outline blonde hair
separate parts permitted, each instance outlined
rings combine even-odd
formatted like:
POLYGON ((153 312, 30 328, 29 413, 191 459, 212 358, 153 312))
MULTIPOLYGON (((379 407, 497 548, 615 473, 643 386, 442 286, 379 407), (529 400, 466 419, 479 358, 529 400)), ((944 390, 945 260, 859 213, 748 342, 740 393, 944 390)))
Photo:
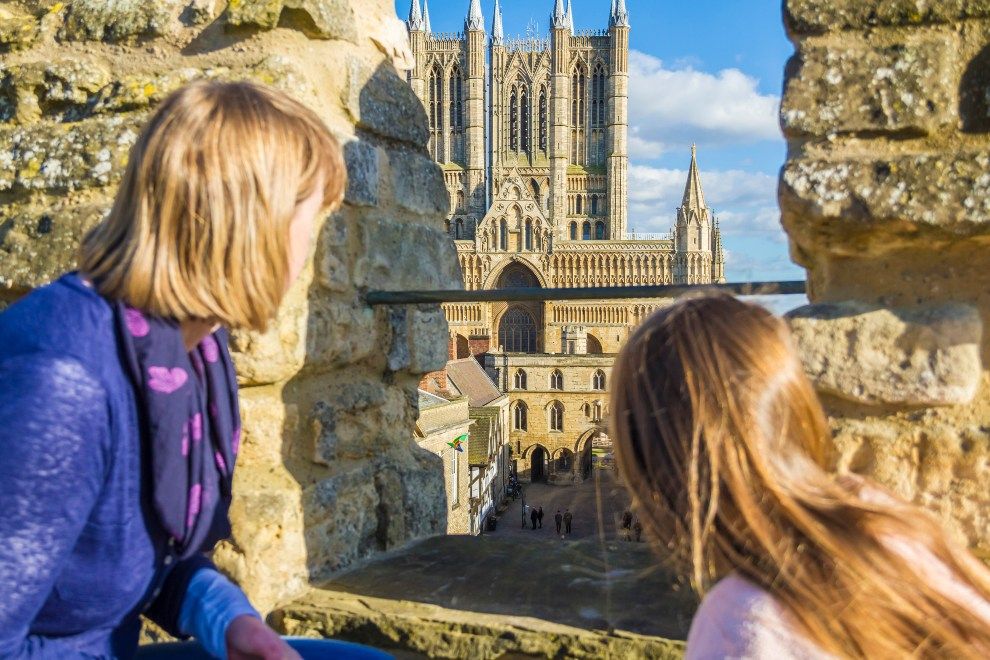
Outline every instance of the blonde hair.
POLYGON ((778 598, 809 638, 833 655, 861 658, 939 657, 980 658, 990 657, 990 624, 930 582, 900 549, 909 547, 946 566, 946 574, 979 597, 990 600, 990 575, 966 550, 954 544, 933 516, 858 478, 830 476, 824 469, 830 436, 825 414, 794 350, 786 324, 763 309, 721 294, 683 300, 646 321, 634 334, 617 360, 613 377, 612 424, 618 464, 648 530, 701 595, 716 581, 734 570, 778 598))
POLYGON ((213 319, 233 328, 264 329, 276 313, 288 286, 290 249, 289 228, 298 204, 320 190, 327 210, 341 204, 347 175, 338 143, 315 113, 282 93, 253 83, 199 82, 173 93, 162 103, 134 145, 113 206, 107 218, 87 235, 82 244, 79 266, 103 296, 170 319, 213 319))

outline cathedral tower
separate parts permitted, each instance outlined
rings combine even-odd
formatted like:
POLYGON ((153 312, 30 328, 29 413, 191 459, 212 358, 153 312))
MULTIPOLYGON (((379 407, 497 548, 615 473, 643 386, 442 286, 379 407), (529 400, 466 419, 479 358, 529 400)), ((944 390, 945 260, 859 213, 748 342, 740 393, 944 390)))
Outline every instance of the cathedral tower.
POLYGON ((571 136, 571 126, 570 117, 571 107, 569 90, 570 84, 570 50, 571 32, 563 0, 556 0, 551 19, 551 47, 552 51, 551 68, 551 110, 552 120, 551 143, 551 165, 550 188, 551 196, 550 221, 555 230, 557 239, 564 239, 567 225, 566 218, 568 214, 568 170, 571 136))
POLYGON ((692 145, 692 157, 682 202, 678 210, 675 232, 675 275, 679 281, 690 284, 701 284, 724 281, 724 268, 720 232, 716 231, 711 211, 706 205, 697 158, 697 149, 692 145))
POLYGON ((629 69, 628 54, 630 25, 625 0, 613 0, 609 31, 611 51, 611 72, 608 85, 609 91, 607 145, 607 175, 609 183, 608 210, 609 223, 612 237, 621 240, 627 235, 628 180, 628 87, 629 69))
POLYGON ((467 195, 467 209, 477 220, 485 215, 487 203, 486 176, 485 106, 486 38, 480 0, 471 0, 468 16, 465 23, 466 43, 466 72, 467 94, 465 106, 467 128, 466 133, 465 160, 467 195))

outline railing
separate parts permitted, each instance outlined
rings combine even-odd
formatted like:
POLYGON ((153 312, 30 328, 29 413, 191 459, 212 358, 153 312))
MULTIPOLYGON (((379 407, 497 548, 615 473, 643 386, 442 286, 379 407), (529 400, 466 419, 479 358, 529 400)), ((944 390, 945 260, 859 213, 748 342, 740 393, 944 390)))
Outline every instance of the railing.
POLYGON ((624 299, 669 298, 697 291, 720 291, 742 296, 769 295, 798 295, 807 293, 806 283, 802 281, 779 281, 775 282, 754 282, 714 284, 572 288, 562 289, 524 288, 492 290, 402 291, 370 291, 365 296, 366 303, 372 306, 486 302, 541 302, 567 300, 609 300, 624 299))
POLYGON ((625 236, 625 240, 634 241, 667 241, 673 239, 673 233, 649 233, 627 232, 625 236))

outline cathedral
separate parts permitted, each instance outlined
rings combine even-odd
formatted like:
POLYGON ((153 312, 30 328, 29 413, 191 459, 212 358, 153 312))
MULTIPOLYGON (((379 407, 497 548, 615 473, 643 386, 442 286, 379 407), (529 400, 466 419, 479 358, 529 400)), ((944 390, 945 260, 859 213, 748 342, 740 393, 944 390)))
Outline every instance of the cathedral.
MULTIPOLYGON (((427 0, 412 0, 407 25, 415 62, 408 81, 427 111, 430 131, 429 150, 443 171, 451 202, 447 221, 467 289, 603 287, 724 282, 724 255, 717 221, 706 204, 694 148, 682 202, 670 234, 630 234, 628 227, 628 65, 630 21, 625 0, 612 0, 607 30, 575 30, 571 1, 557 0, 551 8, 549 33, 507 38, 499 0, 495 0, 489 35, 480 0, 470 0, 463 34, 433 33, 427 0)), ((629 332, 665 300, 621 300, 451 304, 444 307, 450 325, 452 358, 477 357, 512 401, 512 447, 520 477, 563 482, 581 478, 590 467, 592 445, 601 438, 612 361, 629 332)))

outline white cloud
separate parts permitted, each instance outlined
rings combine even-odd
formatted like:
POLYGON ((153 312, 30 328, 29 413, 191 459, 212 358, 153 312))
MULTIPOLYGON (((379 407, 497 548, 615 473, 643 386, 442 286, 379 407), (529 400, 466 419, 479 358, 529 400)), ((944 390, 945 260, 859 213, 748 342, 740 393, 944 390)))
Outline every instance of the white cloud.
POLYGON ((657 158, 672 145, 679 147, 694 142, 712 145, 748 144, 767 139, 781 139, 778 121, 779 97, 760 94, 757 80, 736 69, 725 69, 715 74, 700 71, 688 62, 679 62, 672 68, 667 68, 659 58, 633 50, 630 54, 630 136, 630 155, 635 158, 657 158))

